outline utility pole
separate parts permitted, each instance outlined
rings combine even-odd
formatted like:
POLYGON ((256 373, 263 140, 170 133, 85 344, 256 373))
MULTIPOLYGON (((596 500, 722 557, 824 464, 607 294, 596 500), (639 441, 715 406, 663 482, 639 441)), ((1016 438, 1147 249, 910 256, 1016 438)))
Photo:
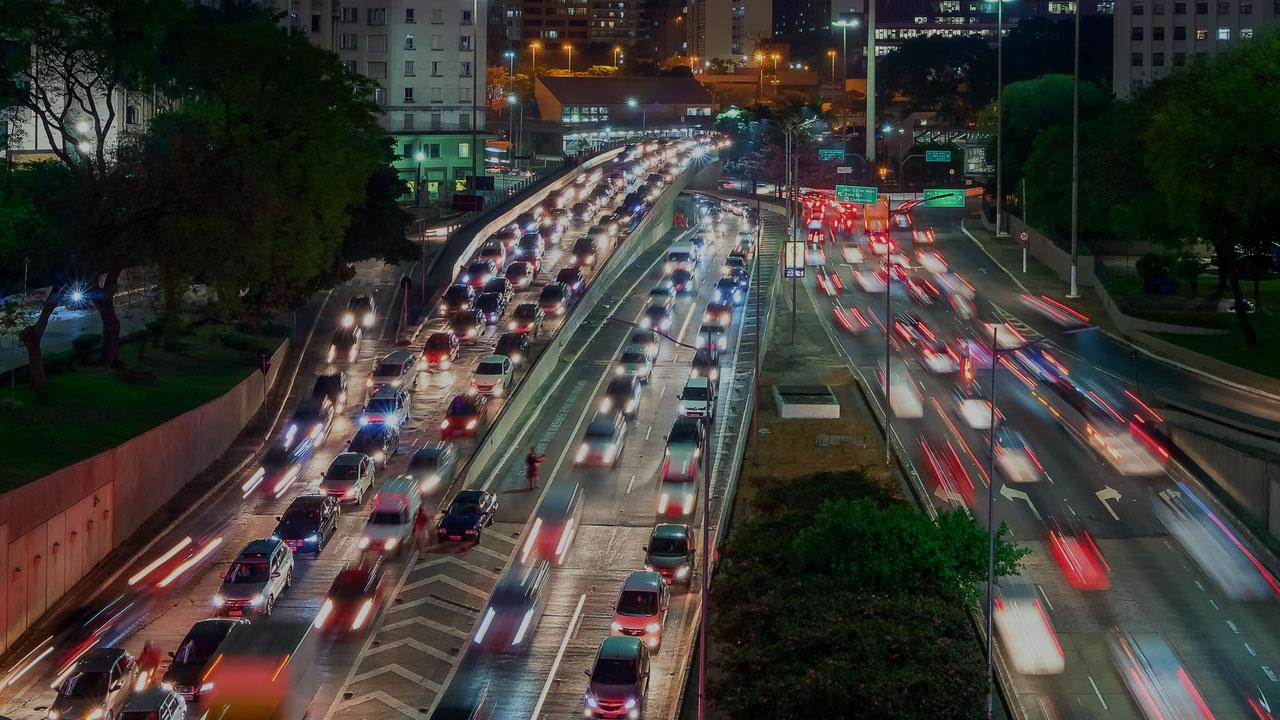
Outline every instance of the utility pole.
POLYGON ((752 417, 752 449, 753 463, 758 463, 759 453, 758 441, 759 433, 758 427, 761 362, 762 322, 761 309, 761 274, 763 266, 763 223, 760 215, 761 205, 757 189, 757 174, 756 165, 752 166, 752 193, 756 201, 755 219, 756 229, 757 265, 755 269, 755 335, 754 358, 755 366, 752 417))
POLYGON ((884 329, 885 333, 885 456, 886 466, 892 463, 891 440, 891 420, 893 412, 891 406, 891 383, 892 375, 891 352, 891 334, 892 326, 891 303, 892 263, 892 252, 886 235, 885 249, 886 253, 886 285, 885 292, 886 296, 884 329))
POLYGON ((876 92, 875 79, 876 46, 875 41, 876 15, 876 7, 878 0, 867 0, 867 81, 866 104, 866 154, 869 173, 876 159, 875 146, 875 96, 876 92))
POLYGON ((1068 298, 1080 298, 1077 283, 1078 261, 1078 208, 1079 186, 1079 100, 1080 72, 1079 68, 1080 52, 1081 17, 1080 2, 1076 1, 1075 12, 1073 71, 1072 155, 1071 208, 1071 235, 1070 239, 1071 251, 1070 282, 1068 298))
POLYGON ((1003 203, 1002 166, 1002 129, 1003 107, 1002 101, 1003 87, 1003 32, 1002 28, 1004 0, 997 0, 997 96, 996 101, 997 121, 996 184, 996 206, 995 233, 996 237, 1001 237, 1003 203))
POLYGON ((998 335, 999 323, 993 323, 992 334, 989 440, 987 516, 988 550, 986 602, 986 651, 988 682, 987 713, 988 720, 993 717, 994 695, 993 628, 994 598, 994 570, 996 538, 994 520, 994 498, 998 481, 994 467, 995 445, 996 389, 996 370, 999 363, 998 335))
POLYGON ((710 446, 713 442, 710 427, 713 423, 708 419, 707 447, 702 458, 704 485, 702 497, 702 566, 700 596, 699 651, 698 716, 699 720, 706 718, 707 636, 707 628, 709 624, 709 580, 711 551, 710 526, 711 467, 714 455, 710 446))

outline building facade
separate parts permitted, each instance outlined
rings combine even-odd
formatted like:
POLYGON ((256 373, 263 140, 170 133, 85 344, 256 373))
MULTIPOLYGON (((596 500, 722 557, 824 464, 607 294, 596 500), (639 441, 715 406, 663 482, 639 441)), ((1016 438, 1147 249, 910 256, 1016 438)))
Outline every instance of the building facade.
MULTIPOLYGON (((699 65, 717 59, 743 58, 751 53, 758 44, 770 40, 773 35, 774 0, 688 0, 683 11, 685 37, 684 54, 691 55, 699 65)), ((778 0, 778 5, 783 5, 790 0, 778 0)))
POLYGON ((1147 85, 1162 78, 1196 58, 1210 54, 1232 42, 1251 39, 1256 32, 1275 23, 1280 4, 1270 0, 1120 0, 1116 8, 1113 39, 1113 89, 1118 96, 1125 97, 1147 85))
POLYGON ((640 16, 638 0, 524 0, 521 4, 520 28, 524 40, 540 40, 551 43, 577 43, 580 48, 592 44, 620 45, 627 48, 635 47, 640 16))

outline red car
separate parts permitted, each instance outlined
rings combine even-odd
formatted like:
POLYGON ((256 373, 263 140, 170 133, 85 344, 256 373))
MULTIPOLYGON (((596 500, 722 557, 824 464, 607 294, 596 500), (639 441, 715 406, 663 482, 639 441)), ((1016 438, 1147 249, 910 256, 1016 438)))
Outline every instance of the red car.
POLYGON ((485 414, 485 406, 488 396, 480 394, 471 395, 467 394, 457 394, 447 408, 445 417, 441 424, 442 439, 446 440, 457 437, 474 437, 485 414))
POLYGON ((324 601, 313 622, 313 626, 318 630, 336 633, 359 633, 369 628, 380 609, 384 598, 383 580, 385 572, 380 554, 371 559, 342 569, 335 578, 324 601))
POLYGON ((449 370, 456 359, 460 344, 458 338, 451 332, 432 332, 424 343, 423 358, 428 369, 449 370))

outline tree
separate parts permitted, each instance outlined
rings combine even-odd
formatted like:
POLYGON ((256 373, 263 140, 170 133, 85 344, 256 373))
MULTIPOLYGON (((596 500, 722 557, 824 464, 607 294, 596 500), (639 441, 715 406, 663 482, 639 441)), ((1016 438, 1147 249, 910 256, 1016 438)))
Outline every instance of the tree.
POLYGON ((898 95, 907 97, 905 112, 936 111, 943 119, 956 124, 963 124, 972 120, 994 98, 995 62, 994 52, 982 37, 975 35, 951 37, 920 37, 906 39, 898 50, 886 56, 877 66, 878 103, 887 108, 898 95))
POLYGON ((405 182, 390 164, 391 149, 388 145, 386 155, 387 162, 376 167, 370 175, 366 184, 364 198, 360 204, 351 208, 351 220, 346 230, 341 250, 341 260, 345 262, 379 259, 389 264, 395 264, 418 257, 420 249, 406 238, 405 229, 414 217, 400 206, 398 199, 405 191, 405 182))
POLYGON ((486 70, 486 104, 489 109, 495 111, 500 110, 507 102, 507 96, 511 91, 510 84, 512 77, 508 72, 506 67, 502 65, 489 65, 486 70))

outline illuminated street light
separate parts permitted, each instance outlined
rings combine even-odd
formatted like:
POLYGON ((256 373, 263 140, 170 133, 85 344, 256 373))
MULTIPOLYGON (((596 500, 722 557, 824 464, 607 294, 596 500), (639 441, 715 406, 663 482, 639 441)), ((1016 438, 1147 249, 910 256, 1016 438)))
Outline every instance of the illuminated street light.
POLYGON ((532 41, 529 45, 532 55, 532 74, 535 79, 537 75, 536 68, 537 51, 542 48, 542 43, 539 41, 532 41))

